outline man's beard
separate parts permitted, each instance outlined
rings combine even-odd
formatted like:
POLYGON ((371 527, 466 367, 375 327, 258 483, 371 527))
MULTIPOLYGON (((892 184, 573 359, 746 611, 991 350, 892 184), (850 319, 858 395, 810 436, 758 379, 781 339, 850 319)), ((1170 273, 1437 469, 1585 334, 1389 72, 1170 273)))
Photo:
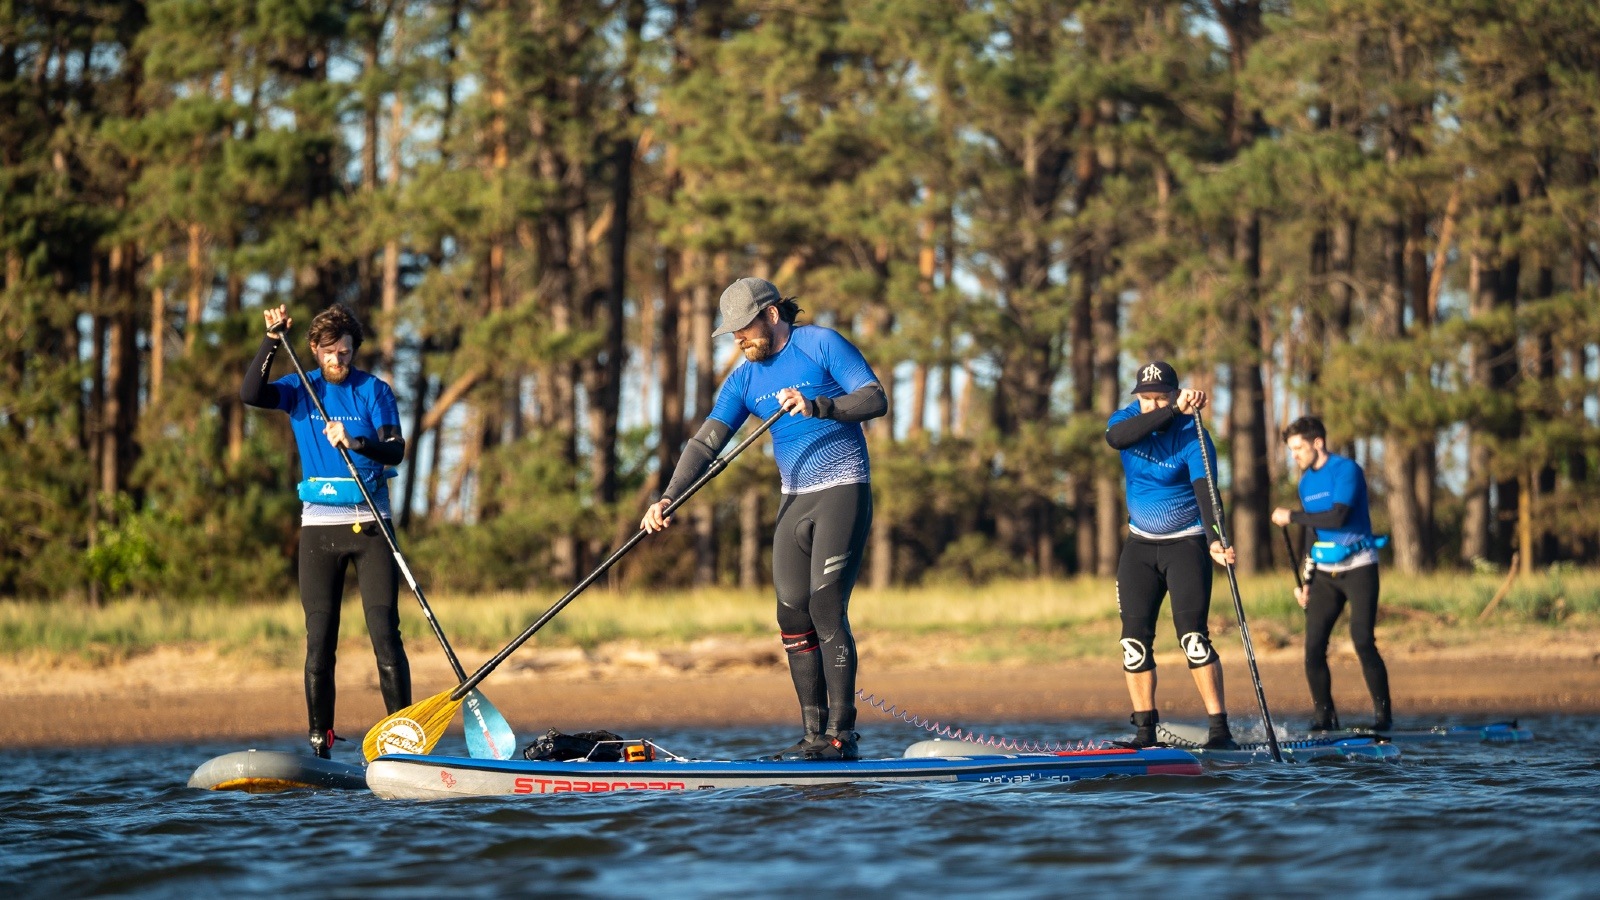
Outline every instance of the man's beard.
POLYGON ((340 366, 323 363, 320 367, 323 377, 328 383, 335 384, 341 384, 348 378, 352 370, 350 366, 340 366))
POLYGON ((758 362, 773 356, 773 330, 771 325, 767 323, 762 323, 762 334, 755 338, 739 340, 739 348, 750 362, 758 362))

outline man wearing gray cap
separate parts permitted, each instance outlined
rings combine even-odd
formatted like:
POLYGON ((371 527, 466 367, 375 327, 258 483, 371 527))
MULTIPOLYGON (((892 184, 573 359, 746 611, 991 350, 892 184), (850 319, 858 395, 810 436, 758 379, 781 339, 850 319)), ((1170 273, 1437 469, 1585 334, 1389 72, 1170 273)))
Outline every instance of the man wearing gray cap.
POLYGON ((770 429, 783 493, 774 541, 773 578, 778 600, 777 617, 801 711, 805 736, 776 757, 785 759, 834 760, 858 758, 855 699, 856 651, 847 616, 848 603, 859 569, 872 515, 869 459, 861 422, 884 415, 888 408, 885 393, 860 351, 837 331, 816 325, 795 326, 800 307, 763 279, 745 277, 728 286, 720 300, 722 324, 713 335, 733 334, 746 360, 729 375, 700 431, 687 443, 660 501, 647 509, 640 527, 653 533, 669 526, 664 509, 705 471, 749 415, 764 419, 781 409, 788 414, 770 429))

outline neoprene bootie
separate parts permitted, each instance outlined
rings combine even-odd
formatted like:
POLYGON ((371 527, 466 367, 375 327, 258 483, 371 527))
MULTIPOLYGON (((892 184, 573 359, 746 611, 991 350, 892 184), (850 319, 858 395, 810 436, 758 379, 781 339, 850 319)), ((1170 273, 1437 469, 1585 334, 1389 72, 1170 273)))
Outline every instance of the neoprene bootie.
POLYGON ((793 745, 774 755, 771 759, 782 760, 796 760, 805 759, 807 751, 820 747, 824 743, 823 730, 828 711, 818 707, 807 706, 802 708, 802 717, 804 732, 803 737, 793 745))
POLYGON ((1330 706, 1326 707, 1319 706, 1314 709, 1313 718, 1307 729, 1312 732, 1327 731, 1338 731, 1340 727, 1338 717, 1334 708, 1330 706))
POLYGON ((1138 747, 1152 747, 1158 743, 1157 726, 1159 722, 1159 716, 1156 710, 1133 712, 1129 720, 1136 728, 1136 733, 1131 743, 1138 747))
POLYGON ((846 761, 859 759, 858 743, 860 735, 855 732, 849 731, 836 734, 824 734, 821 744, 805 751, 804 758, 809 761, 846 761))
POLYGON ((1228 721, 1228 716, 1226 712, 1207 716, 1209 729, 1207 741, 1202 745, 1203 749, 1220 750, 1230 750, 1239 749, 1239 746, 1232 736, 1228 721))

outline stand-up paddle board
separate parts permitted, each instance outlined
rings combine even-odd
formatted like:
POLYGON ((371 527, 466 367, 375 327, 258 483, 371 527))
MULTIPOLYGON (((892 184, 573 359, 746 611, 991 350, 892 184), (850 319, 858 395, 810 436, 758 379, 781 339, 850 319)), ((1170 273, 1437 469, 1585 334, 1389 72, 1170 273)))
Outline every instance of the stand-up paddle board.
MULTIPOLYGON (((1350 734, 1294 740, 1278 740, 1281 753, 1286 762, 1303 763, 1321 759, 1333 759, 1342 757, 1387 760, 1398 759, 1401 752, 1399 747, 1376 735, 1356 735, 1350 734)), ((1159 736, 1164 743, 1187 750, 1207 762, 1222 764, 1245 764, 1271 760, 1270 751, 1266 743, 1240 743, 1238 749, 1206 749, 1202 747, 1208 737, 1208 728, 1201 726, 1162 723, 1157 726, 1159 736)))
POLYGON ((229 753, 215 758, 198 767, 188 781, 189 787, 213 790, 236 790, 252 793, 268 793, 305 789, 363 789, 367 787, 364 771, 360 766, 280 751, 247 750, 229 753))
POLYGON ((1315 737, 1371 736, 1377 733, 1395 743, 1460 742, 1515 743, 1531 741, 1534 737, 1532 730, 1518 725, 1516 721, 1482 725, 1441 725, 1420 729, 1395 729, 1376 733, 1362 729, 1345 732, 1313 733, 1315 737))
POLYGON ((1004 784, 1035 782, 1066 782, 1111 775, 1199 775, 1202 769, 1194 755, 1182 750, 1166 748, 1139 750, 1121 748, 1059 753, 991 755, 980 758, 897 758, 836 762, 802 761, 657 759, 635 762, 493 760, 419 755, 386 755, 368 764, 366 783, 377 796, 389 799, 436 799, 483 796, 536 796, 566 793, 605 793, 621 791, 686 791, 715 788, 862 783, 969 782, 1004 784))

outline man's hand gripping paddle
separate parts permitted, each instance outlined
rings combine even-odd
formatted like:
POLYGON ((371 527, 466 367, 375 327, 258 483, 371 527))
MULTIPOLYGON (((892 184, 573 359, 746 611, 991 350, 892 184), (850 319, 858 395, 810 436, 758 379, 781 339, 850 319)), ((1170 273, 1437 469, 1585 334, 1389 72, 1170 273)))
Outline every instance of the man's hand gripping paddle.
MULTIPOLYGON (((650 533, 642 528, 468 679, 453 689, 428 698, 387 717, 372 728, 363 740, 363 751, 369 761, 388 753, 427 754, 435 747, 466 696, 475 693, 474 687, 650 533)), ((713 461, 706 471, 679 497, 674 499, 662 513, 668 517, 775 424, 786 412, 780 409, 731 450, 713 461)))
MULTIPOLYGON (((1228 562, 1226 569, 1235 611, 1255 692, 1264 723, 1269 753, 1273 761, 1282 763, 1283 759, 1264 694, 1251 638, 1238 586, 1234 565, 1228 562)), ((1207 445, 1209 437, 1197 409, 1194 415, 1198 440, 1217 531, 1217 537, 1225 550, 1231 547, 1223 520, 1223 512, 1207 445)))
MULTIPOLYGON (((517 741, 514 732, 498 709, 480 692, 472 690, 465 697, 471 721, 465 731, 469 755, 474 758, 508 759, 515 750, 517 741)), ((465 681, 466 674, 401 553, 395 540, 360 475, 348 450, 338 446, 340 454, 389 546, 399 569, 420 605, 427 620, 459 680, 465 681)), ((280 341, 300 379, 304 388, 325 423, 330 420, 305 371, 285 336, 284 329, 268 332, 280 341)))

